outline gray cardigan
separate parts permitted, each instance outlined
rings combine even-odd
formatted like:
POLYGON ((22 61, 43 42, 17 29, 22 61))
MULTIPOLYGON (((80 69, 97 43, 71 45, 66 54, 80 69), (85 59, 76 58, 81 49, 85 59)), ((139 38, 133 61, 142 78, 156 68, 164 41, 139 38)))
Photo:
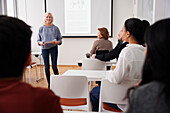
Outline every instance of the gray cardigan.
MULTIPOLYGON (((40 27, 39 30, 38 37, 37 38, 37 42, 41 41, 46 42, 52 41, 53 40, 60 41, 60 44, 62 44, 62 37, 60 31, 58 27, 54 25, 50 26, 46 26, 44 25, 40 27)), ((49 49, 57 45, 49 44, 46 46, 42 46, 42 49, 49 49)))
POLYGON ((169 113, 170 111, 168 110, 168 106, 165 101, 165 96, 163 93, 159 98, 159 95, 163 87, 163 84, 156 82, 153 82, 149 83, 143 86, 139 87, 136 89, 135 90, 132 94, 132 96, 130 100, 131 100, 131 108, 129 104, 129 106, 126 112, 124 113, 169 113))

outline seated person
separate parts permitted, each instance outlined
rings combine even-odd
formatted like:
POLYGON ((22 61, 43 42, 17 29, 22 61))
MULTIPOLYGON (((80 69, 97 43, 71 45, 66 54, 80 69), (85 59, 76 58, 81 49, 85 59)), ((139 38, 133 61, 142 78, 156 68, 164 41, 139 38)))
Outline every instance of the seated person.
POLYGON ((122 30, 121 30, 118 35, 118 43, 115 48, 110 51, 110 52, 103 54, 99 54, 93 55, 93 58, 96 58, 102 61, 108 61, 112 60, 116 58, 118 60, 119 55, 121 51, 125 46, 126 48, 126 46, 128 43, 126 39, 124 37, 122 40, 122 30))
POLYGON ((108 41, 109 36, 109 32, 108 32, 107 28, 103 27, 102 28, 98 28, 98 32, 99 30, 98 35, 98 40, 96 40, 93 44, 93 46, 90 52, 91 56, 93 55, 91 54, 96 54, 96 51, 99 50, 106 50, 110 51, 113 47, 112 43, 109 39, 108 41))
POLYGON ((129 98, 130 101, 129 106, 126 112, 124 113, 169 113, 170 111, 170 82, 169 69, 170 59, 169 61, 170 55, 170 31, 169 33, 170 27, 170 18, 158 21, 149 27, 145 35, 146 45, 146 57, 142 73, 142 80, 140 85, 132 91, 128 91, 132 92, 129 98))
MULTIPOLYGON (((146 29, 149 25, 149 22, 145 21, 146 20, 142 21, 139 19, 135 18, 131 18, 126 20, 122 29, 122 33, 123 33, 122 37, 126 39, 129 43, 128 45, 127 43, 127 47, 122 50, 119 56, 119 58, 115 69, 106 73, 106 80, 107 78, 110 82, 119 84, 128 79, 141 79, 141 73, 143 64, 145 57, 144 53, 145 49, 144 45, 143 47, 144 41, 144 34, 146 29)), ((99 95, 97 98, 96 94, 97 95, 96 93, 100 92, 100 87, 94 89, 99 91, 93 91, 92 89, 91 96, 92 106, 92 110, 97 111, 98 111, 99 95), (96 98, 93 98, 94 97, 96 98)))
POLYGON ((59 97, 54 94, 50 89, 41 88, 37 88, 33 87, 29 84, 22 82, 22 80, 23 74, 27 66, 31 64, 31 38, 32 32, 30 28, 27 24, 20 20, 16 18, 5 16, 0 16, 0 52, 1 52, 0 59, 1 66, 0 71, 0 113, 63 113, 62 109, 60 105, 60 101, 59 97))

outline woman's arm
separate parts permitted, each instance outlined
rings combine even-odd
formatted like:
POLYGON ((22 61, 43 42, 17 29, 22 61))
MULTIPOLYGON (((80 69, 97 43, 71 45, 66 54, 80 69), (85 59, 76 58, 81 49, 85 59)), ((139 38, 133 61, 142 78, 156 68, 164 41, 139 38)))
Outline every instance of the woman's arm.
POLYGON ((39 28, 39 31, 37 39, 38 45, 43 46, 44 46, 44 42, 42 41, 41 34, 41 29, 43 28, 39 28))
POLYGON ((118 59, 120 53, 123 48, 126 47, 127 43, 128 42, 126 42, 122 44, 120 44, 120 40, 114 49, 113 49, 108 53, 97 55, 94 57, 96 58, 103 61, 107 61, 112 60, 116 58, 118 59))
POLYGON ((96 40, 93 44, 92 48, 90 52, 91 56, 93 55, 91 54, 95 54, 97 44, 96 40))
POLYGON ((59 28, 57 30, 57 39, 56 43, 57 45, 61 45, 62 43, 62 38, 59 28))

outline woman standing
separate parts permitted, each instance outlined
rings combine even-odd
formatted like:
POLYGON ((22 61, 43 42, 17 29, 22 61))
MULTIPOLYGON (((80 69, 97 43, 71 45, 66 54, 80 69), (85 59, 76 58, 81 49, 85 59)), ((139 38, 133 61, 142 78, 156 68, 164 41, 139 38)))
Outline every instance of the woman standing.
POLYGON ((51 13, 45 13, 44 25, 39 28, 38 38, 37 41, 40 46, 42 46, 42 54, 44 61, 46 77, 48 82, 48 89, 50 86, 50 72, 49 57, 49 53, 51 56, 52 68, 55 75, 58 75, 59 73, 57 67, 58 48, 59 47, 57 46, 62 44, 62 38, 59 28, 53 24, 53 17, 51 13))

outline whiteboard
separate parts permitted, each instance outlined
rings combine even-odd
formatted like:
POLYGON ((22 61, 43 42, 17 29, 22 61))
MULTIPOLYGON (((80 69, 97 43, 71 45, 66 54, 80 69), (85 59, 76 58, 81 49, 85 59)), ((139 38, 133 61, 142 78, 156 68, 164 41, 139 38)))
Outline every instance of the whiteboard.
POLYGON ((105 27, 107 28, 109 32, 109 36, 112 37, 113 9, 113 0, 45 0, 45 11, 47 12, 51 12, 54 18, 54 19, 53 23, 57 26, 58 26, 60 30, 63 37, 70 38, 77 37, 79 38, 84 37, 88 37, 88 38, 92 37, 96 37, 98 33, 98 30, 96 30, 100 27, 105 27), (78 14, 74 16, 73 17, 74 14, 78 14), (85 9, 80 9, 83 8, 85 9))

